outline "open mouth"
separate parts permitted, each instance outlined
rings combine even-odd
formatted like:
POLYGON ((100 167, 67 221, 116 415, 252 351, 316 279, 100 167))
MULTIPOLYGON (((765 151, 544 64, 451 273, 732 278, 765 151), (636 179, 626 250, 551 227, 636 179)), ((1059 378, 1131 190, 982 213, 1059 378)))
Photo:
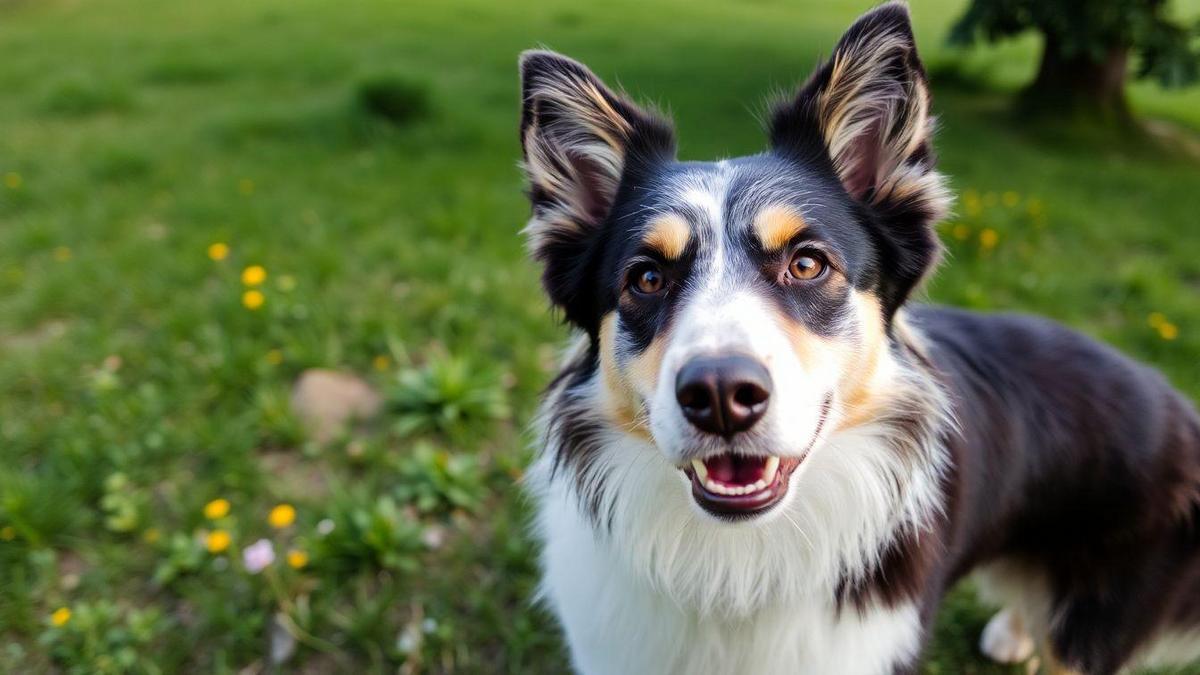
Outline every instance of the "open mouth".
POLYGON ((748 516, 764 511, 780 501, 786 493, 789 478, 802 461, 801 457, 749 456, 725 453, 700 460, 695 458, 683 471, 691 478, 693 496, 700 506, 711 513, 722 516, 748 516))

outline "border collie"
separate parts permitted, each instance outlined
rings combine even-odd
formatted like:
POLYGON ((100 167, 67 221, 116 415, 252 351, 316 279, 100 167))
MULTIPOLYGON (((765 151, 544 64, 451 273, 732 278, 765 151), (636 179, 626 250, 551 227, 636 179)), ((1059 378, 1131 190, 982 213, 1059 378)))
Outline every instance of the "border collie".
POLYGON ((544 50, 521 57, 523 107, 520 131, 533 215, 525 232, 551 302, 579 332, 545 397, 540 424, 542 448, 527 478, 537 502, 543 597, 563 625, 574 668, 586 674, 747 673, 915 673, 942 595, 969 571, 979 575, 981 588, 1004 607, 983 631, 982 650, 999 661, 1018 662, 1043 645, 1043 662, 1094 675, 1143 663, 1200 656, 1200 415, 1158 374, 1077 333, 1040 319, 1009 315, 987 316, 905 302, 939 259, 940 245, 932 225, 946 214, 951 196, 935 165, 929 91, 904 3, 889 3, 860 17, 798 93, 773 109, 766 153, 710 163, 677 161, 671 124, 609 89, 582 64, 544 50))

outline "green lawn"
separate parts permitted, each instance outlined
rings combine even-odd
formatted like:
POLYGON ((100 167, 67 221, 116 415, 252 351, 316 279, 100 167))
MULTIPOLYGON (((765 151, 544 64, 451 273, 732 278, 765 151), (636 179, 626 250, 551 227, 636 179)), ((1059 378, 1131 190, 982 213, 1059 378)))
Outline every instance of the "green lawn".
MULTIPOLYGON (((754 152, 764 143, 756 120, 766 94, 798 82, 866 3, 618 1, 587 8, 567 1, 430 3, 208 0, 204 2, 0 0, 0 672, 261 672, 269 669, 269 637, 298 639, 290 672, 560 672, 565 660, 552 621, 528 602, 536 571, 515 479, 528 456, 527 423, 565 331, 546 308, 517 234, 527 214, 518 170, 516 53, 535 44, 559 49, 590 63, 602 76, 675 112, 685 159, 754 152), (299 373, 315 366, 358 372, 386 393, 388 411, 353 437, 318 447, 289 410, 289 389, 299 373), (360 101, 363 84, 399 77, 424 88, 427 112, 399 125, 372 116, 360 101), (245 570, 242 551, 262 537, 272 541, 279 560, 258 575, 245 570), (241 273, 250 264, 265 267, 266 281, 249 289, 241 273), (261 292, 262 307, 245 307, 247 289, 261 292), (276 511, 277 503, 295 506, 295 523, 276 511)), ((942 117, 941 162, 963 197, 943 232, 951 254, 930 294, 936 300, 986 309, 1021 309, 1052 315, 1160 367, 1194 399, 1200 396, 1200 160, 1150 144, 1034 129, 1008 119, 1004 93, 1033 70, 1031 40, 975 52, 952 70, 943 34, 960 3, 940 0, 913 8, 942 117), (963 86, 951 71, 987 85, 963 86)), ((947 604, 929 657, 928 673, 997 673, 973 655, 986 612, 964 588, 947 604)), ((1133 92, 1138 111, 1200 132, 1200 91, 1167 94, 1140 84, 1133 92)))

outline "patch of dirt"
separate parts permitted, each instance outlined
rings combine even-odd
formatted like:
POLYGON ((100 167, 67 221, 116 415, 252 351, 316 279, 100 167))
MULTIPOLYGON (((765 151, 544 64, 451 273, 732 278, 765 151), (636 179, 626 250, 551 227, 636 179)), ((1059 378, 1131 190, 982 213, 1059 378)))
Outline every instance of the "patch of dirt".
POLYGON ((1180 151, 1195 160, 1200 161, 1200 136, 1191 130, 1180 125, 1169 121, 1156 119, 1147 119, 1142 122, 1143 129, 1167 148, 1180 151))
POLYGON ((59 339, 68 332, 68 323, 63 320, 49 320, 27 331, 5 336, 0 336, 0 346, 6 349, 27 351, 38 348, 49 342, 59 339))

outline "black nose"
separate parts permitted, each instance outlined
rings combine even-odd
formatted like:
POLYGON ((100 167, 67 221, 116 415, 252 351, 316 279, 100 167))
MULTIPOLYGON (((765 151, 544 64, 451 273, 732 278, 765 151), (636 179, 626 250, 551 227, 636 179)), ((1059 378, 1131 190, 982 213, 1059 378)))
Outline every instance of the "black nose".
POLYGON ((766 412, 772 384, 770 374, 762 364, 749 356, 697 357, 685 365, 678 374, 676 384, 677 400, 686 418, 701 431, 728 437, 751 428, 766 412))

